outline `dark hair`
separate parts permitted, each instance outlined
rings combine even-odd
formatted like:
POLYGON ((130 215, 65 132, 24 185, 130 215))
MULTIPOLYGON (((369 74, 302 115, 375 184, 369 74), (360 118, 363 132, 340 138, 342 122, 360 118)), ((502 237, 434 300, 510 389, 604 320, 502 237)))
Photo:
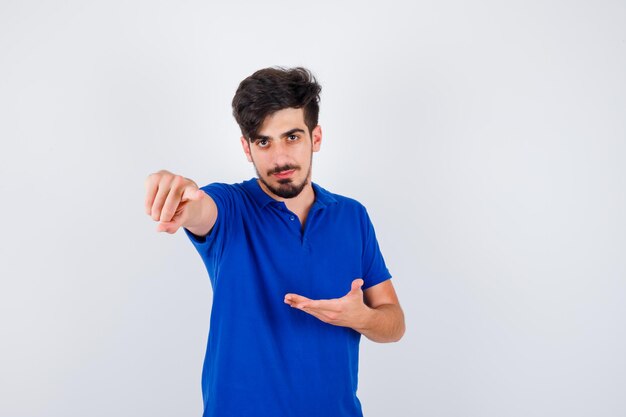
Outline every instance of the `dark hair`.
POLYGON ((301 67, 291 68, 273 67, 259 70, 245 79, 240 83, 232 101, 233 114, 241 130, 243 136, 250 140, 254 141, 258 134, 258 130, 266 117, 280 110, 287 108, 303 108, 304 121, 310 132, 318 124, 319 104, 319 96, 321 88, 310 71, 301 67))

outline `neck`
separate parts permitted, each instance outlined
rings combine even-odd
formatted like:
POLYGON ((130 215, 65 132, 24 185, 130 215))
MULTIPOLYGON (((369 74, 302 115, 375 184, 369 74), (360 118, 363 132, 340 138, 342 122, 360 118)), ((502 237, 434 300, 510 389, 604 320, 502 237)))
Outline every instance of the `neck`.
POLYGON ((315 200, 315 193, 311 184, 311 177, 309 176, 307 184, 297 196, 292 198, 284 198, 276 195, 269 190, 262 181, 257 179, 257 181, 263 191, 275 200, 284 202, 288 209, 297 215, 303 226, 308 213, 315 200))

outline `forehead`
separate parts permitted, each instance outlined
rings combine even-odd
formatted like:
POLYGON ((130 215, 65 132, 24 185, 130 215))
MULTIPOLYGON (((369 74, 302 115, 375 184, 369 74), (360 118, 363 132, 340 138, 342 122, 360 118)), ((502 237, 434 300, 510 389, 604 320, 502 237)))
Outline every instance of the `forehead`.
POLYGON ((284 108, 266 117, 261 125, 259 129, 259 135, 268 136, 274 136, 295 128, 300 128, 307 131, 302 108, 284 108))

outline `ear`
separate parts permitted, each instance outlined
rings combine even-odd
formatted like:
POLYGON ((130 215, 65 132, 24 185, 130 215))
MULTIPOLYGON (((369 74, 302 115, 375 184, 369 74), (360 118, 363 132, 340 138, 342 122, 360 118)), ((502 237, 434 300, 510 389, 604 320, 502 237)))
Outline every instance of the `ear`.
POLYGON ((312 137, 312 148, 313 152, 317 152, 320 150, 322 139, 322 130, 320 125, 317 125, 312 131, 311 133, 312 137))
POLYGON ((248 161, 252 163, 252 159, 250 151, 250 145, 247 139, 243 136, 241 136, 240 139, 242 146, 244 152, 248 161))

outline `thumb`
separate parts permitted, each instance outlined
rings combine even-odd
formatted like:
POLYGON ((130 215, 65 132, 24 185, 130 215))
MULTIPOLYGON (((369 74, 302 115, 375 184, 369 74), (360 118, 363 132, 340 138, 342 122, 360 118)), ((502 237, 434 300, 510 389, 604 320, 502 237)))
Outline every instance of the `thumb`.
POLYGON ((184 190, 181 200, 187 201, 186 200, 200 201, 203 196, 204 192, 198 188, 195 188, 189 187, 184 190))
POLYGON ((360 291, 362 286, 364 283, 363 279, 359 278, 352 281, 351 288, 351 292, 353 292, 360 291))

